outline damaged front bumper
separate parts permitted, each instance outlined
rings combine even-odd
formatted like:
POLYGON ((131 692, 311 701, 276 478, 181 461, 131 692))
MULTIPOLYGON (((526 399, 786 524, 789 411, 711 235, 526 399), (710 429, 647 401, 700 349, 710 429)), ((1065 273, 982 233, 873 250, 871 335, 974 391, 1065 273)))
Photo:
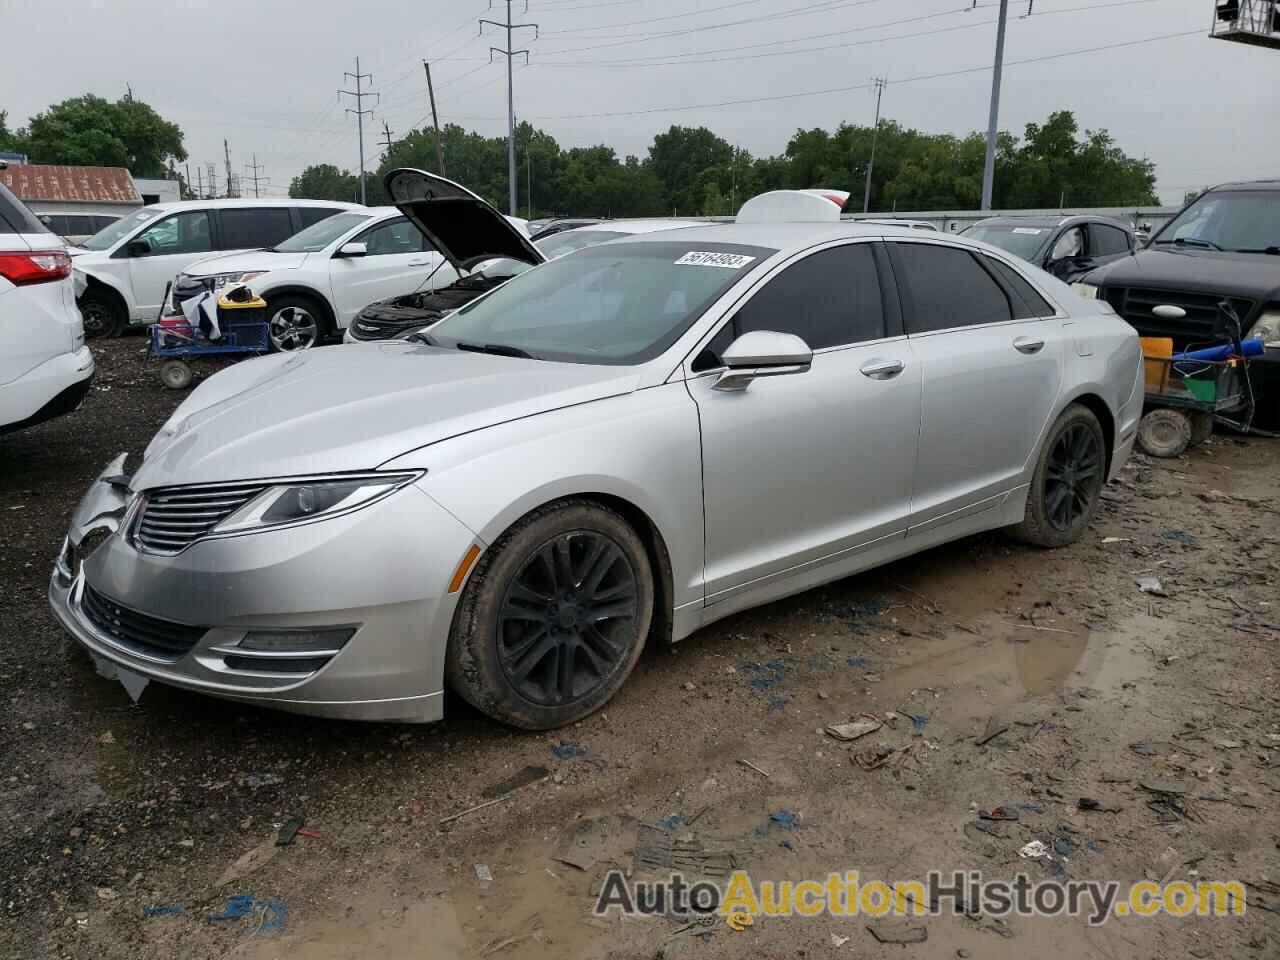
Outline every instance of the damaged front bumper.
POLYGON ((133 696, 140 692, 139 680, 150 680, 223 698, 317 716, 363 720, 432 721, 441 717, 444 655, 456 595, 447 594, 453 564, 472 542, 472 533, 413 485, 363 510, 306 525, 198 541, 176 555, 156 555, 137 548, 126 534, 140 498, 129 488, 121 456, 95 482, 76 511, 49 585, 50 608, 66 631, 92 655, 102 674, 119 678, 133 696))

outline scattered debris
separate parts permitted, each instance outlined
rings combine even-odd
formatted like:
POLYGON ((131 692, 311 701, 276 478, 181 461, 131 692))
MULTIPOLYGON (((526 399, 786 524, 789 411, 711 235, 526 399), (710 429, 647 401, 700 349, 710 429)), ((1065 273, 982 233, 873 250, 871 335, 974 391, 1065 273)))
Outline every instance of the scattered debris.
POLYGON ((285 847, 291 845, 299 831, 304 824, 304 818, 292 818, 284 823, 281 827, 275 843, 279 847, 285 847))
POLYGON ((979 810, 978 815, 980 819, 994 821, 1017 821, 1019 817, 1018 811, 1010 807, 998 806, 988 810, 979 810))
POLYGON ((728 877, 738 863, 737 850, 734 841, 702 837, 691 832, 676 834, 642 822, 637 824, 638 833, 633 846, 633 869, 638 872, 662 873, 678 870, 687 874, 710 877, 728 877))
POLYGON ((1135 582, 1141 592, 1155 596, 1162 597, 1168 597, 1159 579, 1153 576, 1144 576, 1136 579, 1135 582))
POLYGON ((1185 545, 1194 545, 1195 541, 1195 537, 1187 532, 1180 530, 1167 530, 1160 533, 1162 539, 1173 541, 1185 545))
POLYGON ((792 830, 798 823, 800 819, 798 814, 786 809, 782 809, 769 815, 769 822, 773 824, 777 824, 788 830, 792 830))
POLYGON ((246 852, 225 869, 217 882, 217 887, 224 887, 257 870, 275 857, 279 849, 276 845, 276 835, 270 835, 262 843, 246 852))
POLYGON ((736 762, 758 773, 766 778, 770 778, 769 774, 761 768, 749 760, 745 759, 740 759, 736 762))
POLYGON ((922 943, 927 941, 927 928, 920 926, 908 926, 902 927, 883 924, 869 924, 865 927, 880 944, 907 944, 922 943))
POLYGON ((754 919, 752 915, 745 913, 731 913, 726 919, 726 925, 732 930, 736 932, 741 932, 754 924, 754 919))
POLYGON ((865 770, 874 770, 886 765, 892 760, 900 756, 899 751, 882 744, 878 746, 865 749, 851 755, 851 761, 865 770))
POLYGON ((1041 840, 1033 840, 1022 847, 1019 851, 1019 856, 1028 859, 1037 859, 1049 856, 1049 849, 1041 840))
POLYGON ((284 781, 284 776, 273 773, 265 773, 259 774, 255 773, 248 775, 242 779, 242 784, 254 789, 265 786, 281 785, 284 781))
POLYGON ((929 719, 928 715, 906 713, 905 715, 912 721, 913 729, 918 732, 923 731, 927 724, 929 719))
POLYGON ((1102 539, 1101 543, 1105 545, 1109 544, 1125 542, 1132 542, 1132 538, 1109 536, 1102 539))
POLYGON ((863 715, 862 719, 847 723, 828 725, 825 729, 826 733, 841 741, 850 741, 855 740, 881 729, 883 722, 878 718, 871 715, 863 715))
POLYGON ((210 922, 232 922, 256 915, 258 919, 256 930, 283 930, 287 924, 288 908, 282 901, 274 899, 258 899, 251 895, 234 895, 227 898, 222 913, 209 915, 206 919, 210 922))
POLYGON ((115 739, 113 734, 111 731, 107 731, 97 737, 97 742, 104 745, 111 745, 115 743, 115 739))
POLYGON ((488 864, 478 863, 473 866, 475 875, 478 881, 483 882, 491 882, 494 878, 490 868, 488 864))
POLYGON ((525 767, 512 777, 491 786, 482 791, 481 795, 487 799, 502 799, 521 788, 547 779, 549 772, 547 767, 530 765, 525 767))
POLYGON ((143 908, 143 917, 150 918, 180 916, 185 914, 185 907, 180 904, 165 904, 163 905, 145 905, 143 908))
POLYGON ((1088 811, 1114 813, 1120 812, 1122 808, 1118 806, 1110 805, 1104 805, 1099 799, 1088 797, 1080 797, 1077 802, 1077 808, 1082 811, 1088 811))
POLYGON ((849 941, 850 937, 842 936, 832 933, 830 936, 830 942, 834 948, 839 948, 849 941))
POLYGON ((976 742, 977 747, 985 745, 1008 730, 1009 726, 1007 722, 998 720, 993 716, 988 719, 983 733, 976 742))
POLYGON ((118 896, 114 889, 110 887, 96 887, 96 894, 100 900, 114 900, 118 896))
POLYGON ((672 814, 659 820, 657 825, 661 828, 668 831, 673 831, 685 823, 684 818, 681 814, 672 814))

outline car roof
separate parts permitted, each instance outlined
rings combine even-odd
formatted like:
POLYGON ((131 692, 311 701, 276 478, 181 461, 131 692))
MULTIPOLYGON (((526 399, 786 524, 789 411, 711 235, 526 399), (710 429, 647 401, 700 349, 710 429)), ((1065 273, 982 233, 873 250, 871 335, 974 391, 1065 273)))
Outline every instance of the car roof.
POLYGON ((224 198, 214 199, 178 201, 153 204, 140 208, 165 213, 189 209, 287 207, 322 207, 345 210, 375 209, 353 203, 321 200, 310 200, 286 198, 224 198))
POLYGON ((696 219, 663 218, 643 219, 638 218, 601 221, 582 226, 566 232, 610 231, 631 234, 638 234, 677 229, 708 224, 709 221, 696 219))
POLYGON ((1133 228, 1123 221, 1100 215, 1087 214, 1069 215, 1056 215, 1026 216, 998 216, 986 218, 969 226, 1057 226, 1081 223, 1102 223, 1129 231, 1133 228))
MULTIPOLYGON (((770 248, 785 252, 802 250, 813 245, 835 240, 858 238, 900 237, 920 241, 934 240, 945 235, 940 233, 935 235, 908 228, 881 224, 862 226, 852 221, 829 222, 762 222, 736 223, 730 222, 673 226, 664 231, 644 234, 644 241, 675 239, 682 243, 732 243, 770 248)), ((638 238, 625 237, 610 241, 610 245, 642 242, 638 238)))
POLYGON ((1212 187, 1208 192, 1213 192, 1237 190, 1243 190, 1280 191, 1280 178, 1273 178, 1254 181, 1240 181, 1221 184, 1212 187))

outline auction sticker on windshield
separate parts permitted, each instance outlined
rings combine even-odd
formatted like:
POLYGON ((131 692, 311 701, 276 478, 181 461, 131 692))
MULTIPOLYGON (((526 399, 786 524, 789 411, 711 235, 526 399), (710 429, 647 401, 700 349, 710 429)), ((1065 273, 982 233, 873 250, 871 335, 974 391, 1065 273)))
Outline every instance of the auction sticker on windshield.
POLYGON ((1039 228, 1015 227, 1011 232, 1015 234, 1028 235, 1038 235, 1044 231, 1039 228))
POLYGON ((674 262, 678 265, 689 265, 710 266, 731 269, 740 269, 755 260, 755 256, 718 252, 690 251, 674 262))

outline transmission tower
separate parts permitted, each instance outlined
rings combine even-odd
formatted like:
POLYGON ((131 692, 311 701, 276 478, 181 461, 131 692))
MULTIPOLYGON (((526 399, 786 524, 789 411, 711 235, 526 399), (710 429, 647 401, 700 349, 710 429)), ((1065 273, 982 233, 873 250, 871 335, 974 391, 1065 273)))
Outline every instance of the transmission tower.
POLYGON ((366 204, 365 163, 363 145, 363 116, 373 114, 371 109, 366 110, 363 106, 364 99, 368 97, 376 97, 375 104, 380 102, 380 94, 364 90, 362 85, 365 80, 372 84, 372 74, 361 74, 360 69, 359 57, 355 57, 356 73, 344 72, 344 78, 354 79, 355 91, 340 89, 338 93, 339 101, 343 95, 354 97, 356 104, 356 109, 347 108, 347 113, 356 115, 358 130, 360 189, 360 203, 366 204))
POLYGON ((269 179, 260 176, 259 171, 264 168, 264 165, 258 163, 256 159, 256 152, 252 154, 253 161, 244 165, 247 170, 252 170, 252 174, 250 178, 253 182, 254 194, 255 198, 260 197, 260 183, 269 179))
MULTIPOLYGON (((537 23, 517 24, 512 22, 512 0, 505 0, 506 12, 505 23, 483 18, 479 20, 480 28, 480 36, 483 36, 483 26, 488 24, 506 31, 506 48, 490 47, 490 61, 496 53, 507 58, 508 86, 508 144, 509 213, 513 216, 518 215, 518 192, 516 178, 514 93, 513 78, 513 56, 524 54, 528 63, 529 53, 528 49, 512 50, 512 38, 514 30, 533 29, 535 41, 538 35, 538 27, 537 23)), ((526 0, 524 12, 528 12, 528 5, 526 0)), ((491 10, 493 0, 489 0, 491 10)))

